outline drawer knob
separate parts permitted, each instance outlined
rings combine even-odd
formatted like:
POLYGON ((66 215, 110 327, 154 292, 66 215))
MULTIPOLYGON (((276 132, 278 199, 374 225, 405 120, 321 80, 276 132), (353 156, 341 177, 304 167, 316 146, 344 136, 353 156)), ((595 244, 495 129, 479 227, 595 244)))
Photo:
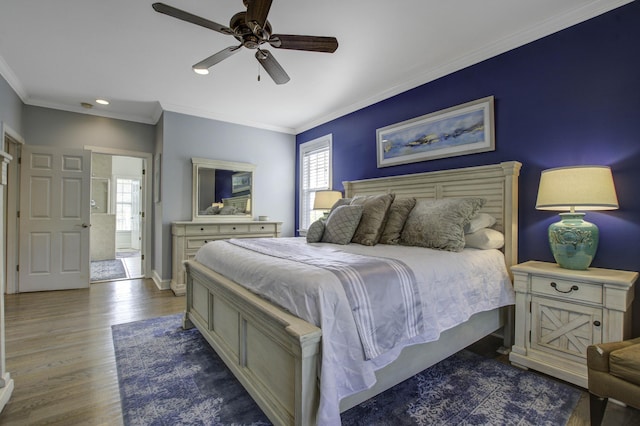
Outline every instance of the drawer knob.
POLYGON ((578 291, 579 289, 580 288, 576 285, 572 285, 570 289, 565 291, 558 288, 557 283, 551 281, 550 286, 553 288, 558 292, 568 294, 566 293, 570 293, 574 291, 578 291))
POLYGON ((235 225, 232 229, 235 230, 236 230, 236 229, 235 225))
POLYGON ((204 228, 201 227, 200 230, 203 231, 204 231, 204 228))
POLYGON ((596 321, 593 322, 594 326, 599 327, 601 324, 601 322, 596 320, 596 321))

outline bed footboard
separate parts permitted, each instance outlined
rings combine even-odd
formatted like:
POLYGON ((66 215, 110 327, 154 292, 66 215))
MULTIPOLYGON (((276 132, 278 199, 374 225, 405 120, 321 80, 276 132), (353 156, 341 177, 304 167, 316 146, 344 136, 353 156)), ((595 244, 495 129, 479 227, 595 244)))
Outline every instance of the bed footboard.
POLYGON ((194 261, 187 261, 187 305, 183 325, 186 329, 195 325, 273 423, 277 425, 315 425, 319 397, 318 373, 320 353, 321 329, 278 308, 224 277, 194 261))

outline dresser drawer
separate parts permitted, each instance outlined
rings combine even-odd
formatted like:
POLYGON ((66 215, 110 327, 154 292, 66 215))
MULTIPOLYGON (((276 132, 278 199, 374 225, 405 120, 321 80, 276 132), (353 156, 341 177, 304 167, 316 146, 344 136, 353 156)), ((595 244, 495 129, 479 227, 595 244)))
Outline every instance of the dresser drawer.
POLYGON ((220 225, 219 226, 219 232, 222 234, 232 234, 245 233, 249 232, 249 225, 247 224, 222 224, 220 225))
POLYGON ((603 300, 602 291, 602 286, 597 284, 591 284, 577 281, 565 280, 545 277, 531 276, 531 287, 532 293, 564 298, 566 299, 582 301, 592 303, 601 304, 603 300))
POLYGON ((253 233, 275 233, 275 225, 271 224, 252 224, 254 225, 250 225, 250 232, 253 233))
POLYGON ((218 233, 219 229, 219 225, 202 224, 204 225, 200 225, 190 226, 186 227, 185 234, 188 235, 205 235, 214 234, 218 233))
POLYGON ((188 250, 192 249, 190 250, 196 249, 196 250, 206 243, 210 242, 221 238, 219 238, 211 236, 203 236, 205 237, 197 238, 191 237, 186 239, 186 249, 188 250))

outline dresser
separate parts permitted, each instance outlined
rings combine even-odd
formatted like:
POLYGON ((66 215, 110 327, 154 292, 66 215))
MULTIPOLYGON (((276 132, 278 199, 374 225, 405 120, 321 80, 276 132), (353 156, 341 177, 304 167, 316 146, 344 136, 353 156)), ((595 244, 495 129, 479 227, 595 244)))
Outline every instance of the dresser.
POLYGON ((638 276, 638 272, 593 268, 583 271, 564 269, 553 263, 530 261, 512 267, 516 296, 515 343, 508 358, 514 365, 537 370, 587 389, 586 349, 589 345, 626 339, 631 337, 632 304, 634 297, 634 286, 638 276))
POLYGON ((186 291, 186 272, 184 266, 184 261, 193 259, 198 249, 207 242, 215 240, 234 238, 280 237, 282 222, 268 221, 251 221, 223 222, 185 221, 183 222, 173 222, 172 227, 172 278, 170 286, 175 295, 184 295, 186 291))

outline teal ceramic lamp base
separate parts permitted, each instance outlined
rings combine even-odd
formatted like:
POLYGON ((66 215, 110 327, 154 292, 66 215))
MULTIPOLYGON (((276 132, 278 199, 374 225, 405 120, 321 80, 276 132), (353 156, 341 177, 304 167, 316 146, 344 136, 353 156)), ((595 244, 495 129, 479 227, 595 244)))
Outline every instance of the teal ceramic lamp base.
POLYGON ((550 247, 556 262, 563 268, 577 270, 586 270, 590 265, 595 255, 599 240, 599 231, 596 225, 583 220, 585 213, 560 213, 561 221, 554 223, 550 225, 548 231, 550 247))

